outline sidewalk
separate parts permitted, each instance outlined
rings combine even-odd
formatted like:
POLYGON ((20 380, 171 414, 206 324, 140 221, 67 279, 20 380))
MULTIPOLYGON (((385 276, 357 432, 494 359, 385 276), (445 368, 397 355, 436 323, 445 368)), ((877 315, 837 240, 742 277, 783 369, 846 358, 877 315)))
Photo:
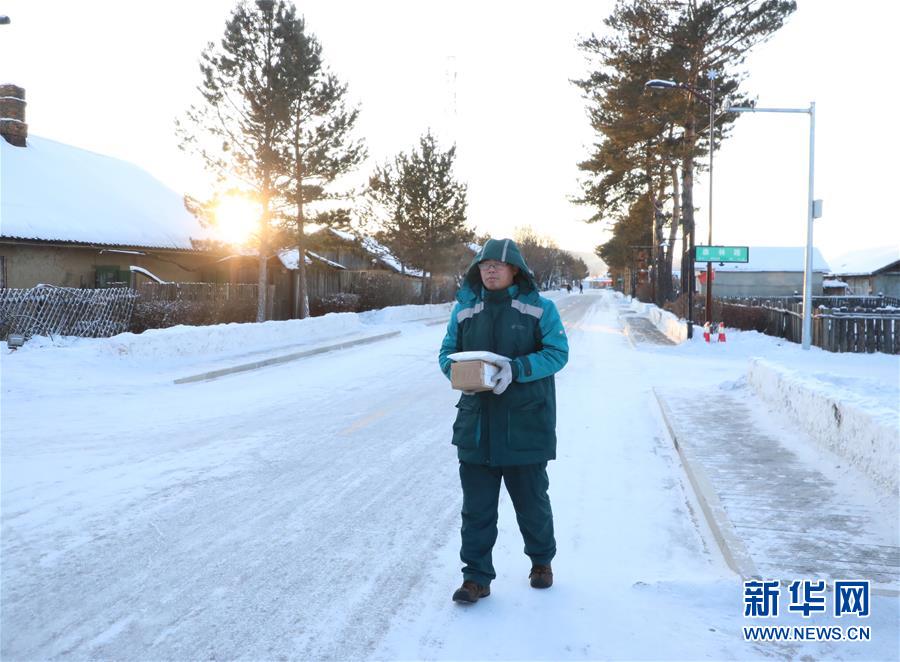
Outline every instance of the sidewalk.
POLYGON ((896 595, 900 585, 900 548, 898 544, 897 505, 889 494, 881 493, 843 460, 822 450, 790 423, 772 414, 747 386, 729 389, 713 388, 691 391, 655 390, 661 410, 708 521, 728 564, 744 578, 755 576, 783 581, 802 579, 825 579, 830 588, 835 580, 872 580, 875 592, 896 595))
POLYGON ((663 333, 645 316, 634 311, 628 303, 620 302, 618 306, 618 317, 624 329, 627 338, 635 348, 641 344, 663 346, 671 346, 676 344, 663 333))

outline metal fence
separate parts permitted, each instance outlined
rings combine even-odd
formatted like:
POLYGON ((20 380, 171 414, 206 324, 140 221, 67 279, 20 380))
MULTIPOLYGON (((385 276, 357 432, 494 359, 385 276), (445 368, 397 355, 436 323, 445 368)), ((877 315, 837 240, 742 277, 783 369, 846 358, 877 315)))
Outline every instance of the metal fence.
POLYGON ((12 333, 22 334, 27 337, 35 335, 68 335, 84 337, 108 337, 129 330, 136 297, 136 292, 128 288, 89 289, 67 288, 48 285, 39 285, 30 289, 0 289, 0 339, 5 339, 12 333))

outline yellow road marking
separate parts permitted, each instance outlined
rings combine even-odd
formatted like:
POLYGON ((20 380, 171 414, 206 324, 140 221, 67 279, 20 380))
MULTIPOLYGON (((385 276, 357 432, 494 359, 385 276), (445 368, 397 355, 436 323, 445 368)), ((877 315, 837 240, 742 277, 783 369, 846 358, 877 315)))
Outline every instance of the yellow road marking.
POLYGON ((358 430, 367 426, 373 422, 385 416, 387 412, 386 410, 379 410, 355 422, 354 424, 340 432, 339 434, 346 436, 351 434, 358 430))

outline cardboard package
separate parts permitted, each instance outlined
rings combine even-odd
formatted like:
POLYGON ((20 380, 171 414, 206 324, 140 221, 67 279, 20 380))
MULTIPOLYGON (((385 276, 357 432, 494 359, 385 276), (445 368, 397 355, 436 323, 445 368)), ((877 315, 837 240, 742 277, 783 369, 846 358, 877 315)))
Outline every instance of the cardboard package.
POLYGON ((481 360, 457 361, 451 364, 451 385, 453 389, 477 392, 491 390, 494 378, 500 370, 494 364, 481 360))

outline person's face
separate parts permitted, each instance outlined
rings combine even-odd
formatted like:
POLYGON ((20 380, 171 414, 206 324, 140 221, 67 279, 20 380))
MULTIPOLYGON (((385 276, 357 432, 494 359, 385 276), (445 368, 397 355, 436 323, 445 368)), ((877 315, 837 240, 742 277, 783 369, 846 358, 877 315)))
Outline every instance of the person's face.
POLYGON ((501 290, 511 286, 518 271, 516 266, 504 262, 493 260, 486 260, 478 264, 482 281, 486 289, 491 290, 501 290))

